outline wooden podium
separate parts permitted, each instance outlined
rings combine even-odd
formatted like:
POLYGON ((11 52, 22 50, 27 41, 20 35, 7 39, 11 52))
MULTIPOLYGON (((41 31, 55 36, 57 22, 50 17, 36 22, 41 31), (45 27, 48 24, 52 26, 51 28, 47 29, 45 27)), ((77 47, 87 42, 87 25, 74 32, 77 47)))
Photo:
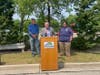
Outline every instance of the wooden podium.
POLYGON ((58 38, 56 37, 42 37, 41 40, 41 45, 40 43, 41 47, 41 70, 46 70, 44 71, 53 70, 57 70, 58 68, 58 42, 57 44, 58 38))

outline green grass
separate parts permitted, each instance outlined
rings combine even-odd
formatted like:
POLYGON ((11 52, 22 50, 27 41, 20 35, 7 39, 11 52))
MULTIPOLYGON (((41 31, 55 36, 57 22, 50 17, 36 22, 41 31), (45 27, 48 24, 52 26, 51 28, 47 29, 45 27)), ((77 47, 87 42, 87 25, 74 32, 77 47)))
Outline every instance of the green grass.
MULTIPOLYGON (((3 62, 8 65, 13 64, 31 64, 40 63, 40 57, 38 56, 32 57, 31 53, 29 50, 28 52, 20 53, 14 53, 4 54, 0 57, 2 57, 2 62, 3 62)), ((85 52, 79 51, 81 52, 77 51, 73 53, 71 57, 67 57, 65 56, 59 57, 59 61, 64 62, 69 62, 67 63, 74 62, 100 62, 100 54, 96 54, 85 52)))
POLYGON ((23 53, 14 53, 4 54, 0 57, 2 57, 1 61, 6 64, 28 64, 39 63, 40 59, 39 56, 32 57, 31 52, 25 52, 23 53))
POLYGON ((73 62, 100 62, 100 54, 95 54, 89 53, 79 52, 75 52, 75 55, 73 55, 69 58, 64 56, 59 59, 59 61, 68 62, 68 63, 73 62))

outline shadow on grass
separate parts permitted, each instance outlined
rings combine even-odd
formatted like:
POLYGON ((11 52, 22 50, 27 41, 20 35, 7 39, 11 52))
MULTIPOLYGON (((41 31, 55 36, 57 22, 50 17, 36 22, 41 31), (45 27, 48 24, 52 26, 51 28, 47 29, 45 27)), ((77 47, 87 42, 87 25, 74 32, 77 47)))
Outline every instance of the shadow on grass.
POLYGON ((0 65, 5 65, 7 63, 3 62, 0 62, 0 65))
POLYGON ((12 49, 10 50, 2 50, 1 49, 0 54, 4 54, 15 53, 21 53, 21 50, 19 49, 13 49, 15 50, 12 49))
POLYGON ((64 64, 66 60, 65 56, 62 56, 58 57, 58 69, 60 69, 64 68, 64 64))
POLYGON ((60 69, 64 68, 64 62, 60 61, 58 63, 58 68, 60 69))

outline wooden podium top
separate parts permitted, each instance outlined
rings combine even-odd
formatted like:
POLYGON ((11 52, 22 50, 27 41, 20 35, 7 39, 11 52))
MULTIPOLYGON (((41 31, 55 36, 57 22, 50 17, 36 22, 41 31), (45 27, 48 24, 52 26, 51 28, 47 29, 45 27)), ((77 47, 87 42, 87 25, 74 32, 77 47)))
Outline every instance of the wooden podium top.
POLYGON ((58 37, 57 36, 54 36, 50 37, 42 37, 39 39, 58 39, 58 37))

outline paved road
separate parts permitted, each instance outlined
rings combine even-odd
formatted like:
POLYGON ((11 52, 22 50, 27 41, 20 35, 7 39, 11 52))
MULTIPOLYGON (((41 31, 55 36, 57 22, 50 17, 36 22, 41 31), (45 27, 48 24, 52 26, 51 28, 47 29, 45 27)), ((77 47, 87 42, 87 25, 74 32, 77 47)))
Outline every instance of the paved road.
POLYGON ((62 72, 54 73, 50 73, 38 74, 18 74, 21 75, 100 75, 100 71, 78 71, 76 72, 62 72))

